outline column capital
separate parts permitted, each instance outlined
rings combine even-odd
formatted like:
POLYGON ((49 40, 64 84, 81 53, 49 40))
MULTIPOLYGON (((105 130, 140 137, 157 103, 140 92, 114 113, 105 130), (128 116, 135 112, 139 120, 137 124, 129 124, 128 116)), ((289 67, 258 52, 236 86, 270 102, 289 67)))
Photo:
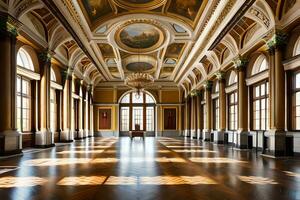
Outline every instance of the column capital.
POLYGON ((247 58, 243 56, 239 55, 238 57, 233 60, 235 70, 240 71, 244 70, 246 67, 249 61, 248 58, 247 58))
POLYGON ((207 80, 206 82, 205 80, 204 87, 207 91, 211 91, 212 90, 213 82, 209 80, 207 80))
POLYGON ((225 73, 223 71, 219 71, 215 73, 215 75, 218 81, 219 80, 220 81, 225 80, 225 73))
POLYGON ((17 37, 18 35, 18 30, 17 30, 21 25, 21 23, 17 20, 11 16, 7 13, 0 12, 0 35, 7 34, 10 36, 17 37))
POLYGON ((52 58, 54 54, 53 52, 47 49, 47 50, 44 51, 39 53, 38 56, 39 60, 44 63, 50 63, 52 58))
POLYGON ((277 30, 276 30, 272 37, 268 40, 267 39, 266 44, 268 48, 269 53, 272 54, 274 53, 276 49, 283 48, 287 43, 288 38, 287 34, 281 31, 277 30))
POLYGON ((200 90, 197 90, 195 89, 191 91, 190 94, 191 97, 199 96, 200 94, 200 90))

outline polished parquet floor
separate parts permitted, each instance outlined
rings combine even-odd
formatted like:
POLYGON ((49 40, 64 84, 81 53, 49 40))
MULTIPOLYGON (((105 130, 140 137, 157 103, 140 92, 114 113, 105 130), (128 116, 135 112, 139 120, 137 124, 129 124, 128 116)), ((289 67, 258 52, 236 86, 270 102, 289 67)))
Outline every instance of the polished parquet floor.
POLYGON ((251 199, 260 200, 264 199, 277 200, 300 199, 300 162, 298 158, 276 160, 262 157, 253 152, 235 150, 230 147, 197 141, 185 140, 181 138, 146 138, 144 142, 142 139, 136 138, 132 141, 128 138, 92 138, 40 151, 27 152, 21 157, 13 157, 5 159, 0 159, 0 200, 19 199, 25 200, 40 199, 44 200, 53 199, 72 199, 76 200, 103 199, 131 200, 142 199, 164 200, 171 199, 182 200, 203 199, 251 199))

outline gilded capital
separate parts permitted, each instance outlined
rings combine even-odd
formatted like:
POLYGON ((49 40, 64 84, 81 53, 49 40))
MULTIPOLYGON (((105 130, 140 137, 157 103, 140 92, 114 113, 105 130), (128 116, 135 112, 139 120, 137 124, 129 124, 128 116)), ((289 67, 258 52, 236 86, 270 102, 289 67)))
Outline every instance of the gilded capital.
POLYGON ((8 14, 6 13, 1 13, 0 16, 0 33, 3 34, 7 34, 11 36, 17 37, 18 36, 18 32, 17 29, 20 25, 20 22, 19 22, 8 14))
POLYGON ((190 93, 191 98, 192 97, 199 96, 200 95, 200 91, 198 90, 192 90, 190 93))
POLYGON ((245 69, 249 61, 246 57, 240 56, 237 57, 237 58, 233 60, 234 65, 235 69, 239 71, 244 69, 244 67, 245 69))
POLYGON ((206 90, 211 90, 213 85, 213 82, 209 80, 207 80, 206 82, 205 80, 204 87, 206 90))
POLYGON ((275 31, 277 32, 272 36, 273 37, 266 42, 266 43, 268 47, 268 51, 271 53, 272 53, 276 50, 275 49, 284 47, 286 45, 288 37, 287 38, 287 34, 284 33, 279 31, 275 31))
POLYGON ((225 78, 225 73, 223 71, 219 71, 215 73, 217 80, 224 80, 225 78))

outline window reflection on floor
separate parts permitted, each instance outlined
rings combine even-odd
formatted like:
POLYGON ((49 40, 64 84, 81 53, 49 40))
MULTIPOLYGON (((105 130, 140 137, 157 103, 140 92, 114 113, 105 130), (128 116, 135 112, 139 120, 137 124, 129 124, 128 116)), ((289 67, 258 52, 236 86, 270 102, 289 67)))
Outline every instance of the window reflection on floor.
POLYGON ((267 185, 269 184, 274 185, 279 183, 277 182, 272 179, 263 177, 255 176, 238 176, 239 179, 244 182, 251 184, 262 185, 267 185))

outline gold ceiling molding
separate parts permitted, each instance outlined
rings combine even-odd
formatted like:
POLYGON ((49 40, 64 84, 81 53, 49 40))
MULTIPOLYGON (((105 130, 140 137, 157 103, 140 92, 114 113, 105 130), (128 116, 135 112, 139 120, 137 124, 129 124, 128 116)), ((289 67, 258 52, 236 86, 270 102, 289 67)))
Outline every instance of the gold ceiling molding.
MULTIPOLYGON (((135 20, 130 20, 124 23, 118 27, 114 38, 116 43, 119 47, 122 50, 126 52, 133 53, 143 53, 141 54, 150 53, 156 51, 158 51, 160 47, 162 47, 165 42, 166 35, 164 30, 162 26, 156 21, 155 20, 143 19, 133 19, 135 20), (158 37, 157 41, 153 41, 153 45, 149 46, 145 46, 145 48, 141 48, 136 46, 131 46, 125 43, 123 38, 124 36, 120 35, 125 31, 130 32, 130 26, 133 25, 138 25, 136 24, 145 25, 149 25, 155 32, 155 33, 150 32, 150 37, 154 34, 158 37), (129 29, 128 31, 126 30, 129 29)), ((149 30, 140 30, 140 34, 145 34, 145 39, 147 39, 149 30)), ((135 42, 134 40, 136 40, 135 44, 139 42, 136 38, 137 37, 133 37, 131 42, 135 42)), ((139 44, 142 45, 143 43, 139 44)))
POLYGON ((138 9, 145 10, 153 10, 163 5, 168 1, 166 0, 149 0, 148 2, 142 3, 135 3, 129 0, 113 0, 116 4, 117 5, 122 8, 128 10, 138 9))
MULTIPOLYGON (((218 28, 223 22, 226 17, 232 9, 234 6, 237 0, 229 0, 224 8, 216 21, 203 41, 206 41, 202 43, 202 44, 198 49, 196 54, 194 55, 200 55, 204 50, 206 46, 211 39, 212 37, 215 33, 218 28)), ((196 62, 197 56, 194 56, 191 60, 189 65, 187 66, 192 66, 193 63, 196 62)), ((186 70, 188 70, 187 68, 186 70)))

